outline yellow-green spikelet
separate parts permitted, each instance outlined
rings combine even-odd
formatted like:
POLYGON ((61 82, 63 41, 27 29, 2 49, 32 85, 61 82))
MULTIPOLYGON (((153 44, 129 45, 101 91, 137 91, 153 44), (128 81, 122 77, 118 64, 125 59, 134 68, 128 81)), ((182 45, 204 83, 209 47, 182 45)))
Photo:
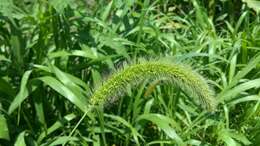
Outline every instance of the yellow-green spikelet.
POLYGON ((151 62, 146 62, 129 66, 129 67, 114 74, 98 89, 93 93, 91 100, 91 105, 100 105, 110 100, 108 99, 114 96, 118 96, 118 94, 122 92, 128 84, 137 84, 146 79, 156 79, 165 78, 189 93, 199 98, 200 104, 205 108, 210 111, 214 110, 217 104, 214 97, 213 91, 212 91, 203 77, 189 67, 185 65, 177 64, 166 63, 158 61, 153 61, 151 62))

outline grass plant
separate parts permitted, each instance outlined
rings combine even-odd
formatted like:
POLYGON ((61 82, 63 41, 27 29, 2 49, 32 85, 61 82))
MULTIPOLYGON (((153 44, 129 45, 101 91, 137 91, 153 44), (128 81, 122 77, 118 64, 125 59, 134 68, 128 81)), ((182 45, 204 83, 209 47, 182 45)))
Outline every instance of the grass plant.
POLYGON ((224 0, 220 1, 210 0, 103 0, 0 0, 0 146, 33 146, 77 145, 110 146, 152 145, 167 146, 259 146, 260 142, 260 34, 259 0, 224 0), (139 62, 139 58, 158 58, 154 60, 139 62), (124 62, 133 62, 133 64, 120 69, 124 62), (166 57, 169 61, 160 61, 166 57), (91 111, 93 104, 95 108, 91 111))

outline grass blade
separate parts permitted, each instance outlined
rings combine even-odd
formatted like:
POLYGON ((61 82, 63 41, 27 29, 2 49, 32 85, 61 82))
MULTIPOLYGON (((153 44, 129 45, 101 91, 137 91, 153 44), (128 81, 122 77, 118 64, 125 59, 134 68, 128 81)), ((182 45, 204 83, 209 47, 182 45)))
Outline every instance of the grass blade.
POLYGON ((177 127, 176 122, 169 118, 165 116, 158 114, 144 114, 137 117, 136 122, 138 122, 142 120, 147 120, 153 122, 155 124, 164 131, 166 135, 172 139, 177 140, 175 141, 179 144, 177 145, 182 145, 184 144, 183 141, 180 136, 178 136, 176 132, 172 126, 177 127))
POLYGON ((0 139, 10 140, 8 127, 7 122, 4 116, 5 115, 0 114, 0 128, 1 126, 0 131, 0 139))
POLYGON ((26 131, 24 131, 20 133, 17 138, 15 142, 14 146, 27 146, 25 142, 25 137, 26 131))
POLYGON ((80 109, 84 112, 87 108, 87 103, 83 101, 72 91, 67 87, 65 86, 60 82, 54 78, 50 76, 46 76, 38 78, 40 80, 45 83, 45 84, 49 86, 54 90, 56 91, 70 101, 80 109))
POLYGON ((219 101, 227 101, 231 100, 235 97, 240 93, 247 90, 254 88, 259 88, 260 86, 260 78, 258 79, 252 80, 241 84, 237 86, 232 89, 225 92, 225 94, 219 97, 219 101))
POLYGON ((30 75, 32 71, 30 70, 28 71, 26 71, 23 76, 22 79, 19 93, 16 96, 12 102, 8 110, 9 115, 10 114, 17 108, 19 107, 17 106, 20 106, 24 100, 28 97, 29 93, 28 88, 26 86, 30 75))

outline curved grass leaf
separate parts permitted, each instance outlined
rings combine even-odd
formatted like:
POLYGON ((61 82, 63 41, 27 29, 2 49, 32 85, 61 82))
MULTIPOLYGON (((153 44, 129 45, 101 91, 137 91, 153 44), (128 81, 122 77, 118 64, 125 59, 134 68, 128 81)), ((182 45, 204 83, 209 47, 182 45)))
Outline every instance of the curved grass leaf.
POLYGON ((4 61, 12 63, 11 62, 11 60, 7 58, 3 55, 0 55, 0 61, 4 61))
POLYGON ((86 99, 84 95, 85 93, 86 95, 86 91, 85 91, 75 83, 73 79, 77 78, 76 77, 72 78, 69 78, 73 75, 69 76, 68 75, 68 74, 61 71, 61 70, 54 66, 51 66, 53 70, 53 71, 56 76, 60 81, 60 82, 64 84, 64 86, 65 86, 72 91, 73 91, 73 92, 77 97, 78 98, 84 103, 87 103, 86 99))
POLYGON ((85 51, 81 50, 74 50, 70 52, 63 50, 60 51, 52 52, 47 55, 51 58, 63 57, 70 56, 78 56, 91 59, 98 59, 97 56, 95 56, 93 52, 89 51, 87 53, 87 49, 86 51, 84 50, 85 51))
POLYGON ((155 124, 164 131, 166 135, 172 139, 176 140, 176 141, 179 145, 183 145, 183 141, 180 136, 178 136, 174 128, 172 127, 178 127, 178 124, 177 126, 176 122, 169 118, 165 116, 158 114, 145 114, 138 116, 138 118, 136 119, 136 123, 137 122, 141 120, 147 120, 153 122, 155 124))
POLYGON ((104 116, 112 119, 122 124, 131 130, 131 133, 135 141, 138 145, 140 145, 139 142, 139 138, 143 139, 142 138, 142 137, 134 127, 128 122, 124 119, 118 116, 111 115, 105 114, 104 115, 104 116))
POLYGON ((246 3, 249 8, 251 8, 257 12, 260 12, 260 1, 256 0, 241 0, 246 3))
POLYGON ((8 127, 7 122, 4 116, 5 115, 0 114, 0 128, 1 126, 0 131, 0 139, 10 140, 8 127))
POLYGON ((146 144, 146 146, 155 145, 161 144, 162 145, 166 144, 171 145, 172 145, 176 142, 168 140, 156 140, 158 141, 153 141, 146 144))
POLYGON ((28 71, 26 71, 23 76, 22 79, 19 93, 16 96, 12 102, 8 110, 9 115, 10 114, 17 108, 19 107, 17 106, 20 106, 24 100, 28 97, 29 93, 28 88, 26 86, 30 75, 32 71, 30 70, 28 71))
POLYGON ((242 69, 232 78, 232 80, 224 90, 220 93, 218 97, 220 97, 224 94, 225 94, 226 91, 235 86, 239 83, 240 79, 241 79, 246 76, 249 72, 255 68, 258 63, 259 65, 260 59, 260 54, 257 54, 256 57, 255 57, 242 69))
POLYGON ((102 12, 101 20, 104 21, 108 18, 109 15, 114 1, 112 0, 111 0, 107 6, 106 7, 103 13, 102 12))
POLYGON ((78 97, 76 92, 70 89, 63 84, 61 82, 54 78, 50 76, 46 76, 38 78, 38 79, 42 81, 47 85, 51 87, 52 89, 56 91, 63 96, 73 103, 75 105, 84 112, 85 111, 86 111, 87 104, 84 100, 83 102, 82 99, 78 97))
POLYGON ((230 105, 234 105, 244 102, 255 101, 259 101, 260 103, 260 96, 258 95, 250 95, 248 96, 244 96, 246 97, 239 98, 229 103, 230 105))
POLYGON ((228 101, 232 99, 240 93, 247 90, 254 88, 259 88, 260 86, 260 78, 258 79, 252 80, 241 84, 225 92, 225 94, 219 97, 219 101, 228 101))
POLYGON ((243 143, 243 145, 250 145, 251 143, 245 136, 245 135, 238 133, 236 133, 228 129, 224 129, 224 128, 220 130, 218 134, 219 138, 218 136, 218 139, 221 140, 226 143, 227 146, 240 146, 240 143, 239 142, 243 143))
POLYGON ((26 131, 24 131, 20 133, 17 138, 15 142, 14 146, 27 146, 25 142, 25 137, 26 131))
POLYGON ((65 136, 61 136, 59 137, 54 141, 51 143, 47 145, 51 146, 62 145, 63 143, 67 143, 71 141, 78 141, 80 140, 76 137, 65 136))

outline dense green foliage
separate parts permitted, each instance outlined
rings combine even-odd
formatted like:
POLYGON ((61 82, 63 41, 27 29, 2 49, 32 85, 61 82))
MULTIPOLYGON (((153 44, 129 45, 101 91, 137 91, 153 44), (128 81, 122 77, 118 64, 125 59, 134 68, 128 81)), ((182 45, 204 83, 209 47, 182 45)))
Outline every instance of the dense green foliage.
MULTIPOLYGON (((207 0, 96 0, 0 0, 0 145, 32 146, 63 145, 166 145, 223 146, 260 145, 260 19, 259 15, 260 7, 260 2, 255 0, 207 0), (130 81, 124 81, 122 90, 110 85, 111 79, 121 80, 117 77, 125 64, 138 64, 141 58, 148 60, 158 60, 162 58, 167 58, 169 64, 186 64, 197 71, 182 67, 192 75, 190 79, 199 74, 207 79, 202 79, 203 84, 207 82, 215 93, 215 98, 219 104, 214 112, 209 112, 199 107, 192 94, 186 92, 186 84, 175 79, 175 86, 156 75, 152 80, 143 79, 139 84, 134 84, 130 81), (98 106, 90 111, 89 104, 97 101, 90 100, 102 90, 102 85, 112 88, 114 94, 120 94, 121 98, 112 99, 103 106, 98 106), (117 90, 126 93, 121 95, 117 90), (115 76, 109 77, 115 71, 115 76)), ((143 77, 150 74, 136 73, 143 77)), ((140 66, 144 72, 150 70, 140 66)), ((129 77, 135 80, 138 78, 134 75, 129 77)))

